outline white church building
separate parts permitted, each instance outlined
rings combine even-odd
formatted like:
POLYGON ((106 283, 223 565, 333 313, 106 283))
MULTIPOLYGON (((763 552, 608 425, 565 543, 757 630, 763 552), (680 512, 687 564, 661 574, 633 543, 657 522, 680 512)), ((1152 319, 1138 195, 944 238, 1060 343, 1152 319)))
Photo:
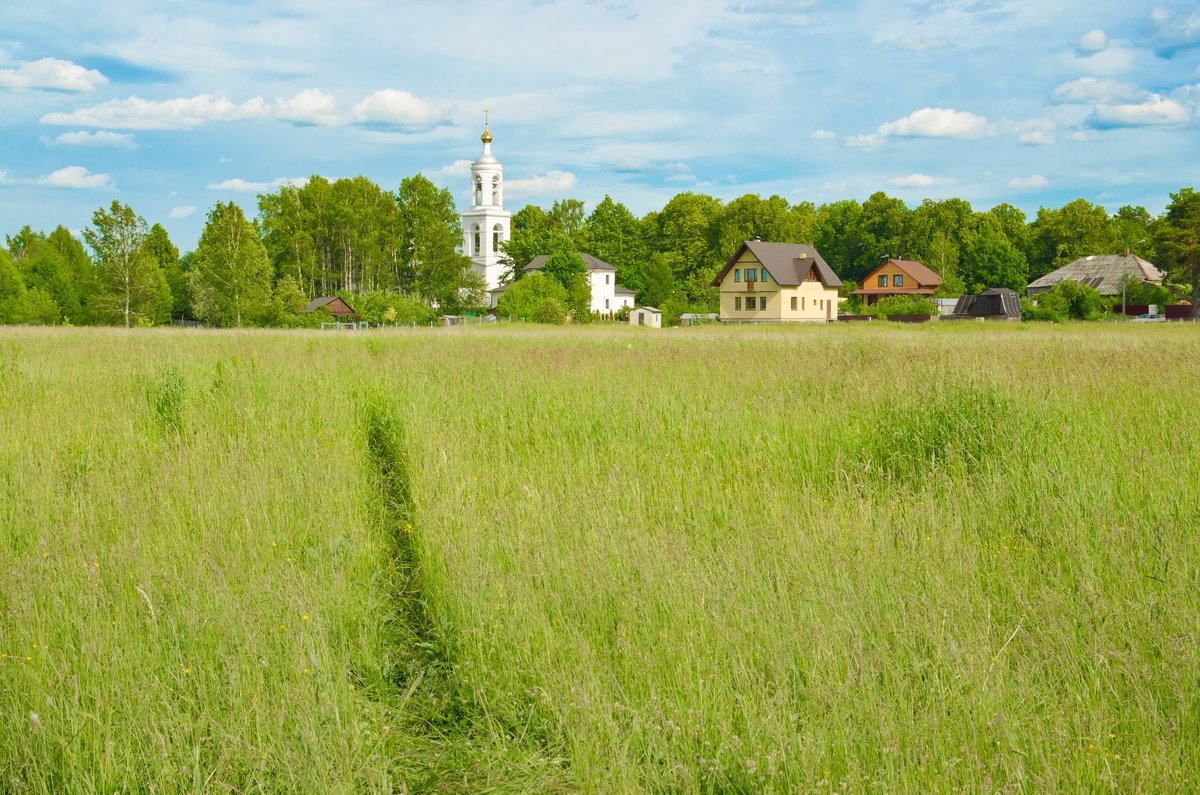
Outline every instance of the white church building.
MULTIPOLYGON (((485 128, 481 136, 483 149, 479 158, 471 164, 471 203, 469 209, 462 213, 463 250, 470 259, 474 270, 483 277, 491 305, 495 306, 506 287, 500 284, 505 268, 501 263, 501 244, 511 237, 511 213, 503 208, 503 168, 490 149, 493 138, 485 118, 485 128)), ((610 316, 622 307, 633 308, 636 293, 616 283, 616 267, 588 254, 579 254, 586 266, 591 293, 591 310, 603 316, 610 316)), ((548 257, 543 254, 523 267, 526 272, 540 270, 548 257)))
POLYGON ((491 152, 492 135, 485 120, 485 128, 481 136, 483 151, 479 158, 471 164, 471 205, 462 215, 463 251, 471 260, 473 269, 484 278, 486 291, 499 287, 504 268, 500 261, 501 243, 509 239, 511 230, 511 213, 503 208, 503 168, 491 152))

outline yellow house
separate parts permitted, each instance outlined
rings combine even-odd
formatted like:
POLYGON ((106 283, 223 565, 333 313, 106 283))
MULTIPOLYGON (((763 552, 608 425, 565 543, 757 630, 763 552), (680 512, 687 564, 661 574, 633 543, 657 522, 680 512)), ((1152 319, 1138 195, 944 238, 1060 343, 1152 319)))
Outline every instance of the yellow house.
POLYGON ((720 288, 720 322, 760 323, 765 322, 829 322, 837 319, 839 297, 838 290, 842 283, 817 251, 811 245, 748 241, 742 244, 711 284, 720 288))

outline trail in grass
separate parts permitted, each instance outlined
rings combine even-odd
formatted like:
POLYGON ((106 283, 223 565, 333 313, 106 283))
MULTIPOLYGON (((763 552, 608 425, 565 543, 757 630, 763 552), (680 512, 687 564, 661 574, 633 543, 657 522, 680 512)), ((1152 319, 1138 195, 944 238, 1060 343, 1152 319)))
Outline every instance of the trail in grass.
POLYGON ((560 755, 532 745, 491 723, 467 690, 456 682, 451 628, 436 625, 424 581, 411 472, 404 426, 385 398, 374 394, 363 402, 368 469, 377 491, 378 501, 370 511, 388 545, 388 571, 395 609, 389 627, 396 658, 392 674, 394 689, 387 696, 396 715, 406 722, 404 737, 425 747, 404 749, 417 778, 409 783, 415 791, 510 792, 550 792, 569 788, 560 755))

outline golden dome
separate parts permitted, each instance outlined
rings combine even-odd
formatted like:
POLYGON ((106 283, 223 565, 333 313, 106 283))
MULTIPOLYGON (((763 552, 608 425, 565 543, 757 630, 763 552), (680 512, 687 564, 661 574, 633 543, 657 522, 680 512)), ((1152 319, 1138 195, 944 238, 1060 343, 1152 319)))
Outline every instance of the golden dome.
POLYGON ((493 139, 491 133, 485 125, 485 129, 481 136, 481 141, 486 144, 490 144, 493 139))

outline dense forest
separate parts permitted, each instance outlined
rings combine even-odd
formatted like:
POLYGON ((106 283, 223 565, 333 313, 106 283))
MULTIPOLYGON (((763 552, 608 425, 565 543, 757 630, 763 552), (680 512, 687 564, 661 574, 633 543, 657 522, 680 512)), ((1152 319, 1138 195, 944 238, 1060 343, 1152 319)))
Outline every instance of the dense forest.
MULTIPOLYGON (((361 176, 332 182, 315 175, 303 187, 287 186, 259 196, 257 214, 251 218, 236 203, 217 203, 211 210, 196 249, 181 255, 160 223, 152 225, 118 200, 96 210, 81 242, 61 226, 48 233, 21 228, 0 251, 0 323, 156 325, 191 320, 215 326, 304 326, 320 322, 321 315, 302 312, 311 297, 338 294, 351 300, 364 319, 374 322, 425 322, 435 314, 479 310, 486 304, 483 284, 461 252, 461 225, 451 193, 419 175, 404 180, 394 194, 361 176)), ((857 282, 886 256, 920 260, 943 276, 946 297, 997 286, 1023 291, 1028 282, 1083 255, 1130 251, 1163 267, 1176 294, 1200 305, 1200 195, 1183 187, 1158 218, 1142 207, 1124 206, 1113 212, 1080 198, 1058 208, 1041 208, 1033 219, 1008 203, 979 212, 963 199, 926 200, 914 208, 884 193, 820 205, 748 194, 727 202, 702 194, 683 192, 641 219, 608 196, 589 213, 579 199, 562 199, 547 209, 529 204, 513 216, 512 239, 503 243, 513 279, 521 278, 521 266, 539 254, 590 253, 616 266, 618 282, 637 292, 639 304, 666 307, 670 313, 712 310, 717 296, 708 283, 741 242, 750 239, 813 243, 844 282, 857 282)))

